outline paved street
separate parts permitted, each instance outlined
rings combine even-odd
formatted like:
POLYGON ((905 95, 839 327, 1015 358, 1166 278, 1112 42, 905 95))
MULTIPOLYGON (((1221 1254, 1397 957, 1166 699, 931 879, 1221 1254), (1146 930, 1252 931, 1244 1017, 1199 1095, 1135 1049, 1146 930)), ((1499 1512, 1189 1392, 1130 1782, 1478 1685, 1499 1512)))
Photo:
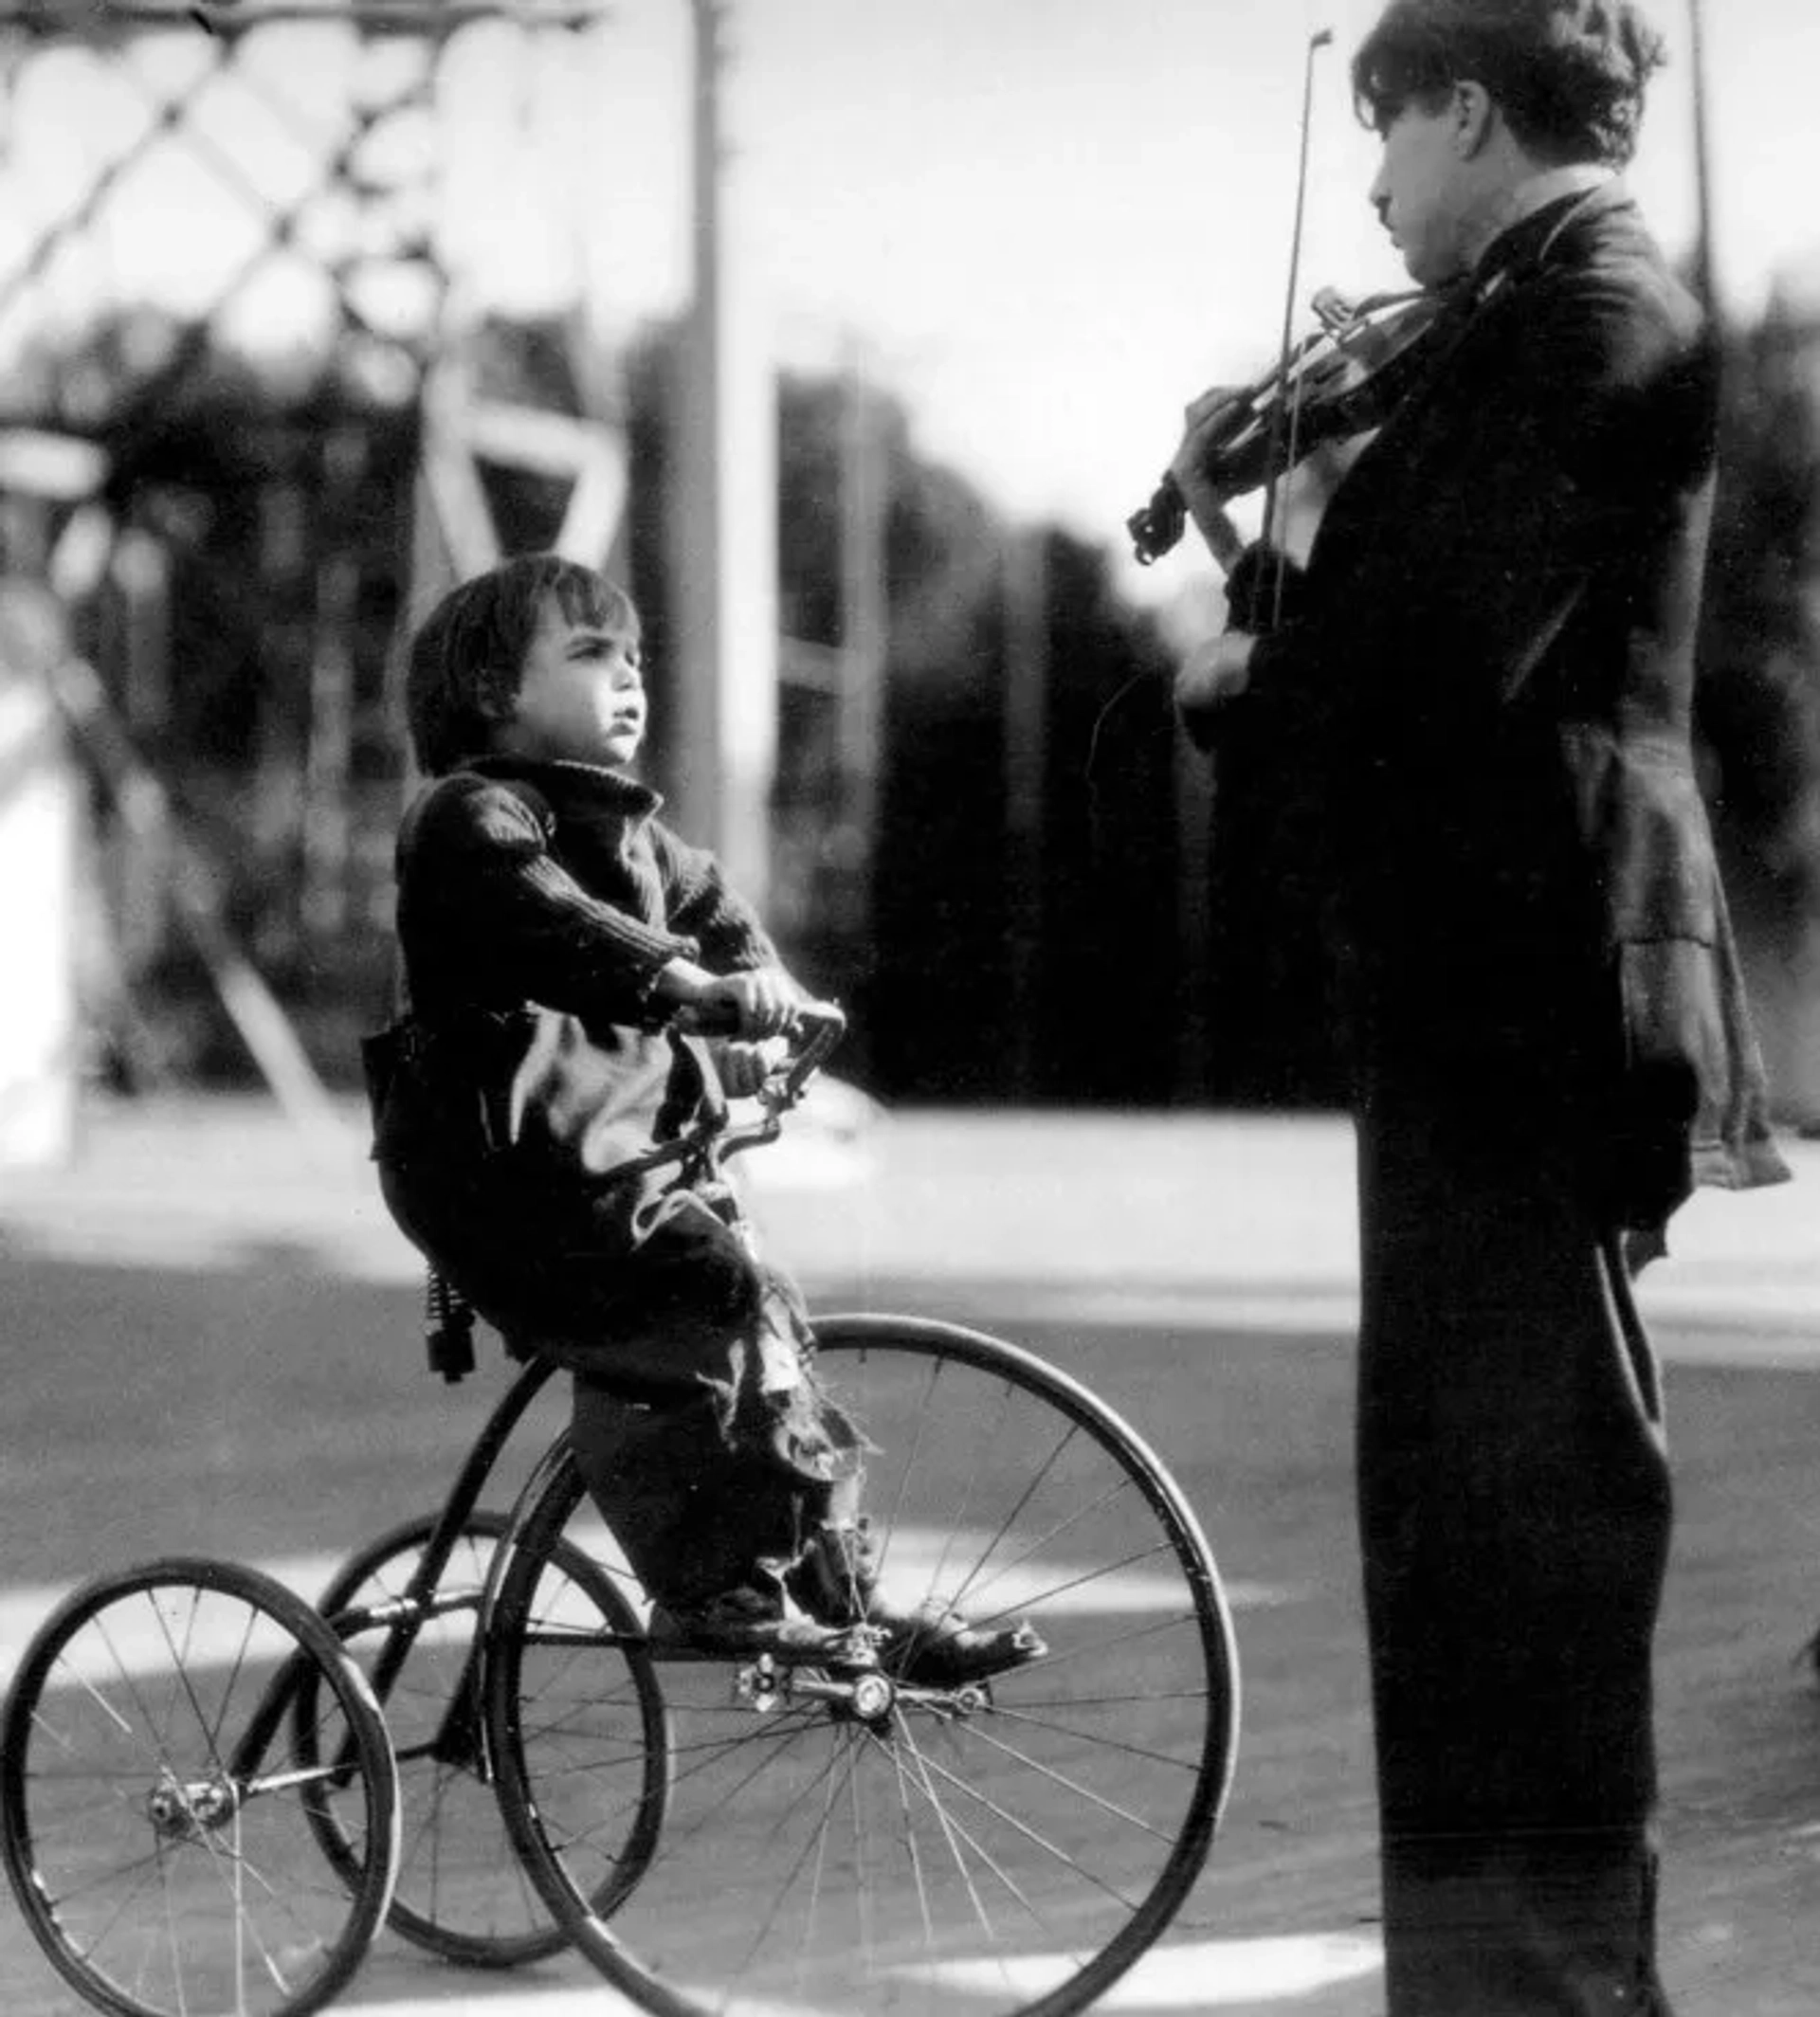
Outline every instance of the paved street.
MULTIPOLYGON (((818 1304, 916 1309, 1003 1329, 1101 1392, 1166 1459, 1201 1516, 1233 1599, 1247 1695, 1238 1776, 1221 1841, 1166 1951, 1106 2008, 1369 2017, 1379 2008, 1363 1661, 1350 1521, 1349 1330, 1355 1295, 1348 1135, 1337 1122, 1182 1116, 869 1114, 833 1097, 783 1145, 752 1162, 755 1207, 775 1255, 798 1270, 818 1304)), ((0 1663, 9 1663, 55 1592, 88 1571, 182 1547, 273 1564, 307 1590, 366 1536, 432 1504, 501 1382, 496 1363, 452 1391, 421 1372, 414 1262, 378 1208, 355 1129, 305 1141, 256 1099, 98 1112, 72 1170, 0 1174, 0 1281, 11 1382, 0 1505, 9 1544, 0 1590, 0 1663)), ((1645 1299, 1667 1357, 1680 1525, 1661 1662, 1668 1973, 1683 2017, 1793 2017, 1820 2008, 1820 1698, 1799 1648, 1820 1615, 1820 1144, 1796 1143, 1797 1184, 1749 1198, 1702 1196, 1678 1222, 1675 1259, 1645 1279, 1645 1299)), ((509 1980, 472 1978, 433 1964, 388 1935, 355 1983, 350 2007, 402 2017, 466 2010, 560 2017, 614 2007, 573 1960, 509 1980)), ((40 1962, 9 1901, 0 1903, 0 2008, 20 2017, 64 2017, 74 2007, 40 1962)))

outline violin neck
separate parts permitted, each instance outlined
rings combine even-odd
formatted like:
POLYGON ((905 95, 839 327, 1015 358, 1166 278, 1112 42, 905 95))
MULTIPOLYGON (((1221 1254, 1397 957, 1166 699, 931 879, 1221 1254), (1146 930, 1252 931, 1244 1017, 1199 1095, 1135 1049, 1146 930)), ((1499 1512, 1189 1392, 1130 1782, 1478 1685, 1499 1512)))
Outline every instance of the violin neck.
POLYGON ((1224 508, 1193 484, 1185 496, 1191 519, 1223 572, 1229 575, 1246 547, 1246 541, 1224 508))

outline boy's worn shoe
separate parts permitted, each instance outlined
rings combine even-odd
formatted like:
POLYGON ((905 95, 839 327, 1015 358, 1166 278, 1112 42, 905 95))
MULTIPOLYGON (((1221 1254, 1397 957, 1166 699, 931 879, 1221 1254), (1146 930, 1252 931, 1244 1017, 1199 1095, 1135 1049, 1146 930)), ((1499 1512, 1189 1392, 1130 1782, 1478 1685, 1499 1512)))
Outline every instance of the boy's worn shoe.
POLYGON ((934 1596, 908 1609, 891 1604, 879 1588, 876 1559, 867 1524, 864 1520, 821 1526, 786 1579, 791 1593, 811 1618, 828 1626, 867 1626, 887 1635, 878 1656, 888 1673, 901 1681, 930 1687, 958 1686, 1001 1673, 1044 1656, 1047 1646, 1028 1624, 979 1628, 934 1596))
POLYGON ((849 1625, 828 1625, 803 1614, 780 1590, 749 1584, 698 1603, 653 1607, 646 1634, 654 1652, 687 1651, 712 1657, 753 1659, 766 1655, 786 1665, 823 1664, 859 1657, 864 1650, 849 1625))
POLYGON ((1044 1657, 1048 1648, 1028 1622, 997 1627, 976 1627, 937 1598, 932 1598, 904 1613, 875 1600, 870 1623, 886 1627, 892 1634, 880 1654, 882 1663, 894 1679, 915 1685, 936 1688, 963 1686, 1008 1671, 1044 1657))

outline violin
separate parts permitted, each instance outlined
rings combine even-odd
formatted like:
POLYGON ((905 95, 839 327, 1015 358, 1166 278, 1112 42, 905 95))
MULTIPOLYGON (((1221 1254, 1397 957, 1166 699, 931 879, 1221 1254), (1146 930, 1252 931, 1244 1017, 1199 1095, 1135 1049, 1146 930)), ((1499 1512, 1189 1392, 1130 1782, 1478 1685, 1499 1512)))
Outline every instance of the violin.
MULTIPOLYGON (((1219 431, 1204 445, 1201 470, 1210 487, 1228 498, 1271 484, 1321 447, 1373 430, 1387 419, 1421 367, 1419 346, 1437 319, 1446 297, 1423 290, 1383 293, 1354 302, 1335 289, 1321 289, 1312 300, 1318 327, 1235 397, 1219 431)), ((1148 503, 1126 520, 1138 562, 1147 566, 1179 543, 1192 511, 1190 501, 1173 472, 1165 474, 1148 503)), ((1244 544, 1223 513, 1208 523, 1204 512, 1195 520, 1215 554, 1229 571, 1244 544)))

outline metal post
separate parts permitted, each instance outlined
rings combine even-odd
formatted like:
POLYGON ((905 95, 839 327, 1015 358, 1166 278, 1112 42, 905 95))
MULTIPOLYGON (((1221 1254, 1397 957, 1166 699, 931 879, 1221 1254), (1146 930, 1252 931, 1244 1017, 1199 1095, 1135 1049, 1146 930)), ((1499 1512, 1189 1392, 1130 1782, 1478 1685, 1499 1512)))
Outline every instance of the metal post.
POLYGON ((1006 545, 1004 749, 1010 1017, 1008 1045, 1016 1094, 1027 1099, 1037 1091, 1041 1069, 1040 967, 1044 950, 1045 809, 1046 800, 1048 645, 1046 535, 1041 527, 1011 532, 1006 545))
POLYGON ((675 586, 666 777, 677 824, 688 839, 715 849, 735 886, 763 909, 770 881, 770 800, 775 758, 777 655, 775 405, 770 364, 727 220, 731 179, 721 118, 727 0, 690 0, 695 27, 693 245, 694 293, 684 335, 674 425, 678 449, 669 543, 675 586))
POLYGON ((837 661, 841 860, 850 869, 851 886, 843 891, 842 914, 855 941, 844 949, 863 969, 850 977, 858 981, 868 971, 874 861, 878 838, 879 791, 888 622, 883 550, 886 481, 876 398, 857 345, 848 355, 843 391, 841 508, 841 646, 837 661))
POLYGON ((0 576, 0 759, 8 782, 0 799, 0 928, 9 950, 9 984, 0 993, 0 1167, 39 1167, 65 1160, 74 1149, 81 1027, 77 983, 82 796, 77 771, 58 719, 49 684, 54 666, 69 648, 64 612, 40 582, 0 576))
POLYGON ((1710 143, 1705 83, 1706 75, 1702 0, 1688 0, 1688 11, 1697 205, 1697 227, 1694 255, 1694 283, 1698 298, 1710 316, 1717 311, 1712 238, 1710 143))

